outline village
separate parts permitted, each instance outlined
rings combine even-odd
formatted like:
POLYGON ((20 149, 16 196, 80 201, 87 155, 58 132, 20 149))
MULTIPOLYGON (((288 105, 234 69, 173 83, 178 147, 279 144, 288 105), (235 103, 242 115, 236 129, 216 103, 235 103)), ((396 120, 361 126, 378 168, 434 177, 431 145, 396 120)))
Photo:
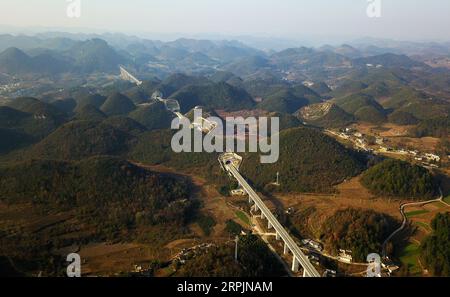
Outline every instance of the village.
POLYGON ((426 152, 398 147, 393 147, 388 145, 388 139, 378 136, 365 135, 353 128, 347 128, 336 131, 328 129, 325 130, 325 132, 342 140, 350 142, 356 150, 371 153, 376 155, 380 154, 389 155, 396 155, 404 159, 408 159, 417 163, 427 168, 438 168, 441 161, 441 157, 433 153, 426 152))

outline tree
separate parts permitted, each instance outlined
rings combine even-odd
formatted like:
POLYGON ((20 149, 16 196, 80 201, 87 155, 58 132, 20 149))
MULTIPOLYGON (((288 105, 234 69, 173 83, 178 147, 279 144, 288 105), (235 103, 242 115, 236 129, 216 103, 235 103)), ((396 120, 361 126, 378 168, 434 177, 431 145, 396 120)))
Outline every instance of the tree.
POLYGON ((433 231, 431 235, 426 238, 421 247, 421 257, 424 263, 434 276, 450 276, 450 213, 444 213, 446 214, 439 213, 433 220, 431 224, 433 231))

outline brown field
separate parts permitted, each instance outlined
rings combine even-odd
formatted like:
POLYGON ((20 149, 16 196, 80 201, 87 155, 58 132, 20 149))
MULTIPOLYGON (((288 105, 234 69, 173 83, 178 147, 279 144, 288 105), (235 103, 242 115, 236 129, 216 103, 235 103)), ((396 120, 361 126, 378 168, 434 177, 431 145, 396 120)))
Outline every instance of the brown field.
MULTIPOLYGON (((206 180, 200 177, 190 174, 177 172, 170 168, 161 165, 153 166, 144 166, 140 164, 142 166, 150 169, 154 171, 185 176, 190 178, 196 188, 195 193, 195 197, 201 200, 203 207, 200 211, 205 215, 210 215, 215 219, 216 223, 214 230, 210 237, 215 238, 226 237, 228 236, 225 231, 225 222, 231 219, 237 219, 234 212, 227 204, 226 199, 219 194, 213 185, 207 184, 206 180)), ((196 223, 190 226, 190 228, 198 237, 204 237, 203 233, 196 223)))
POLYGON ((427 152, 432 153, 436 151, 436 149, 440 142, 440 139, 432 137, 415 138, 407 137, 392 137, 387 139, 389 139, 389 144, 393 144, 395 146, 410 148, 412 148, 418 150, 422 152, 427 152))
MULTIPOLYGON (((168 261, 182 249, 194 246, 204 242, 224 242, 230 239, 225 229, 225 224, 227 220, 231 219, 245 226, 236 213, 237 209, 248 210, 247 197, 224 198, 205 180, 196 176, 177 172, 172 169, 162 166, 146 166, 138 164, 154 171, 185 176, 191 179, 196 188, 194 195, 202 201, 201 213, 211 216, 215 219, 216 224, 210 236, 205 236, 200 227, 195 223, 190 225, 191 234, 187 237, 178 239, 161 246, 133 243, 109 243, 103 242, 71 247, 61 250, 61 254, 66 254, 72 252, 79 252, 83 262, 83 275, 111 275, 133 271, 135 265, 145 265, 153 260, 168 261)), ((323 222, 338 210, 350 207, 368 209, 387 214, 401 221, 399 206, 403 201, 373 196, 359 182, 360 177, 356 177, 337 186, 337 194, 278 194, 266 199, 265 203, 273 210, 292 208, 299 210, 314 206, 317 211, 313 218, 309 218, 308 227, 313 234, 318 234, 323 222)), ((17 232, 21 229, 31 232, 45 232, 47 228, 60 224, 77 224, 74 214, 70 212, 52 214, 43 216, 34 212, 31 205, 14 205, 10 206, 0 203, 0 229, 9 232, 17 232)), ((432 219, 438 212, 449 211, 450 207, 440 203, 434 203, 426 206, 408 208, 406 212, 422 212, 410 218, 411 224, 417 228, 410 240, 420 242, 430 231, 428 227, 432 219)), ((170 275, 170 271, 160 270, 157 275, 170 275)), ((92 232, 87 225, 80 232, 92 232)), ((76 235, 69 233, 60 236, 68 237, 76 235)))
POLYGON ((45 234, 47 230, 60 224, 70 224, 76 222, 74 214, 70 211, 66 212, 51 213, 44 216, 37 213, 33 210, 33 204, 23 204, 9 205, 0 202, 0 230, 13 233, 20 229, 23 232, 36 233, 40 232, 45 234))
POLYGON ((315 207, 317 211, 313 220, 309 221, 309 226, 314 234, 317 234, 323 222, 337 211, 351 207, 353 208, 370 209, 387 214, 401 221, 401 216, 398 210, 401 201, 379 197, 370 194, 367 189, 362 186, 359 181, 360 177, 356 177, 337 186, 338 193, 334 194, 277 194, 276 196, 285 208, 293 207, 295 209, 304 209, 310 207, 315 207))
POLYGON ((439 58, 428 59, 430 60, 425 60, 424 63, 434 68, 446 68, 450 69, 450 58, 448 57, 437 57, 439 58))
POLYGON ((382 125, 376 125, 368 123, 360 122, 359 123, 353 124, 352 127, 357 130, 364 134, 373 135, 378 135, 384 137, 396 137, 403 136, 407 135, 408 130, 415 126, 404 126, 396 125, 391 123, 387 123, 382 125))
POLYGON ((408 221, 410 221, 413 226, 417 228, 411 239, 421 242, 425 236, 429 235, 431 231, 431 222, 437 214, 443 212, 450 211, 450 207, 440 202, 435 202, 435 203, 424 205, 426 206, 418 206, 408 207, 404 210, 406 214, 410 213, 412 215, 408 217, 408 221))
POLYGON ((164 249, 159 249, 145 245, 130 243, 109 244, 107 243, 93 243, 82 247, 79 252, 82 260, 82 274, 85 276, 104 276, 113 275, 125 272, 129 272, 134 270, 134 265, 140 265, 145 264, 155 259, 159 259, 161 260, 169 258, 169 251, 164 249))
POLYGON ((440 142, 440 138, 428 137, 418 138, 408 137, 408 130, 415 126, 401 126, 389 123, 382 125, 382 126, 365 123, 359 123, 351 126, 364 134, 383 137, 387 139, 387 144, 394 147, 399 147, 415 149, 424 152, 435 152, 436 148, 440 142))

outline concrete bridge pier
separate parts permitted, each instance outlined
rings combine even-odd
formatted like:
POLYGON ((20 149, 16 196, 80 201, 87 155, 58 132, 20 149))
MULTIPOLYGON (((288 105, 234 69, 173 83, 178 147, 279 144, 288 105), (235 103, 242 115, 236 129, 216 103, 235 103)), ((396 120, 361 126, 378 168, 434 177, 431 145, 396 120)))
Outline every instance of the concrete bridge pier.
POLYGON ((305 275, 312 277, 319 277, 321 276, 287 231, 280 223, 275 216, 265 204, 263 201, 247 182, 239 172, 239 168, 242 162, 242 157, 239 156, 233 153, 225 153, 218 158, 223 170, 227 172, 230 176, 234 178, 241 184, 243 189, 249 196, 249 202, 252 207, 256 203, 256 209, 262 212, 261 218, 264 218, 268 220, 268 229, 274 229, 274 232, 269 235, 275 235, 278 241, 280 238, 284 244, 284 254, 291 253, 293 257, 292 262, 292 271, 297 272, 299 271, 300 266, 306 271, 305 275))
POLYGON ((297 271, 298 273, 299 267, 299 261, 295 258, 297 257, 293 256, 292 269, 292 271, 296 273, 297 271))
POLYGON ((258 212, 259 208, 258 210, 258 207, 256 203, 253 207, 254 212, 258 212))
POLYGON ((263 212, 261 212, 261 219, 265 219, 266 218, 263 212))

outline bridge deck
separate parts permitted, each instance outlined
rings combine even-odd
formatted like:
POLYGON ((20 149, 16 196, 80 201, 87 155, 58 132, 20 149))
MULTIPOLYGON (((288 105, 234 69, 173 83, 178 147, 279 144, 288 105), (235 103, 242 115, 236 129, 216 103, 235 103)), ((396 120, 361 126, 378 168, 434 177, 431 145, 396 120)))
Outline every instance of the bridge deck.
POLYGON ((236 179, 243 188, 261 211, 287 246, 294 256, 299 262, 305 271, 305 276, 316 277, 320 277, 320 275, 316 269, 311 263, 304 253, 301 250, 293 239, 279 222, 257 194, 242 176, 236 168, 232 164, 225 167, 227 167, 229 171, 236 179))

